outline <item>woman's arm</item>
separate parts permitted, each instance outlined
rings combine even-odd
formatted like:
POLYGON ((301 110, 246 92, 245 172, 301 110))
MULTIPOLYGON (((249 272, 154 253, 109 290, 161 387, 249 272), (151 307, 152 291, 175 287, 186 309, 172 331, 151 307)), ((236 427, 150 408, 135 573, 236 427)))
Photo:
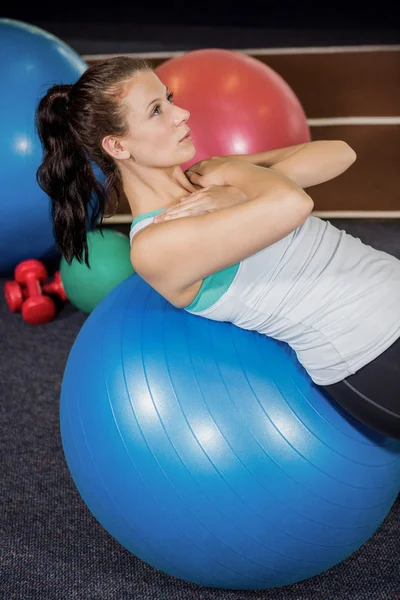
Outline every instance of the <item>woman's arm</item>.
MULTIPOLYGON (((298 186, 304 189, 326 182, 338 176, 348 169, 355 161, 357 156, 353 149, 345 142, 341 140, 329 140, 327 141, 316 141, 288 147, 254 154, 232 155, 232 159, 246 161, 259 166, 270 168, 279 172, 295 182, 298 186)), ((229 158, 228 155, 222 158, 229 158)))

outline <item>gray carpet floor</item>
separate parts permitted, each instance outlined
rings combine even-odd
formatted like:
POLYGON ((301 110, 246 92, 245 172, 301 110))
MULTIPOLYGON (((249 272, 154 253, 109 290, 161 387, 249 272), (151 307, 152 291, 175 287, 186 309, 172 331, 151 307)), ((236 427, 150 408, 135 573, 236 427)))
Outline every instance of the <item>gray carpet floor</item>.
MULTIPOLYGON (((68 354, 76 336, 87 317, 68 304, 63 307, 54 321, 45 325, 33 326, 25 324, 19 315, 10 314, 3 298, 4 278, 0 283, 0 489, 1 501, 0 524, 0 600, 289 600, 394 600, 400 598, 400 498, 395 504, 383 524, 366 544, 341 564, 307 581, 280 589, 248 592, 210 589, 186 583, 155 570, 132 555, 115 541, 91 515, 81 499, 70 476, 64 459, 59 430, 59 398, 62 376, 68 354)), ((333 222, 367 243, 400 258, 400 221, 384 222, 333 222)))

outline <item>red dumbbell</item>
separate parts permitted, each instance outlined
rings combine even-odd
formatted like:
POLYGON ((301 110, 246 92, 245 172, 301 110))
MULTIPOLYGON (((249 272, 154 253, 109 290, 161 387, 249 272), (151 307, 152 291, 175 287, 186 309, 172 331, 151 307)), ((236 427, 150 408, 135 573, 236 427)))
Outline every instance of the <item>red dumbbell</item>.
POLYGON ((53 319, 56 313, 56 307, 54 301, 49 297, 43 295, 41 284, 47 280, 48 274, 44 264, 37 260, 33 259, 24 261, 17 266, 14 271, 15 281, 6 282, 5 293, 7 303, 10 309, 14 312, 22 309, 22 316, 25 321, 31 324, 40 324, 45 323, 53 319))
POLYGON ((20 311, 24 300, 27 296, 27 292, 21 286, 17 281, 6 281, 4 288, 4 293, 7 304, 9 308, 12 312, 16 312, 20 311))
POLYGON ((48 294, 58 295, 64 302, 68 300, 67 296, 65 292, 61 278, 60 272, 58 270, 54 276, 53 280, 43 285, 43 291, 48 294))

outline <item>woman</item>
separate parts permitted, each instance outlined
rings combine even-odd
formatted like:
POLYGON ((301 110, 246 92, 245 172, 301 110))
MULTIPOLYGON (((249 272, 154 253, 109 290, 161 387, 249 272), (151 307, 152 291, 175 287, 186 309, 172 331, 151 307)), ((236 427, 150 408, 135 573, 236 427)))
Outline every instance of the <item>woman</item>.
POLYGON ((254 155, 214 158, 197 163, 184 173, 179 165, 191 160, 196 153, 187 123, 191 114, 173 103, 171 92, 162 84, 147 61, 118 56, 89 67, 76 84, 51 87, 37 109, 37 126, 45 154, 38 172, 38 182, 51 199, 56 242, 68 262, 75 258, 88 262, 86 228, 89 215, 94 225, 105 215, 111 191, 123 190, 134 218, 131 230, 131 259, 135 270, 153 287, 176 306, 207 318, 230 322, 242 328, 255 330, 290 344, 313 381, 357 419, 388 436, 400 439, 400 260, 373 248, 312 215, 313 202, 304 189, 338 176, 352 164, 356 157, 352 149, 342 141, 315 142, 254 155), (96 163, 108 178, 104 189, 93 174, 92 163, 96 163), (92 208, 93 193, 99 202, 92 208))

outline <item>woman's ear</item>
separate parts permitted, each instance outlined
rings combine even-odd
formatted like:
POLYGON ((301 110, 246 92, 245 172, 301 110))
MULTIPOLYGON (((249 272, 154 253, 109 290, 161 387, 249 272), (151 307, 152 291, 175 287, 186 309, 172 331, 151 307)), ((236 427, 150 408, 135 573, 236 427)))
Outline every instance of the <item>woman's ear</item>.
POLYGON ((105 151, 112 157, 117 160, 124 160, 129 159, 131 155, 129 151, 123 141, 113 136, 106 136, 102 141, 102 146, 105 151))

